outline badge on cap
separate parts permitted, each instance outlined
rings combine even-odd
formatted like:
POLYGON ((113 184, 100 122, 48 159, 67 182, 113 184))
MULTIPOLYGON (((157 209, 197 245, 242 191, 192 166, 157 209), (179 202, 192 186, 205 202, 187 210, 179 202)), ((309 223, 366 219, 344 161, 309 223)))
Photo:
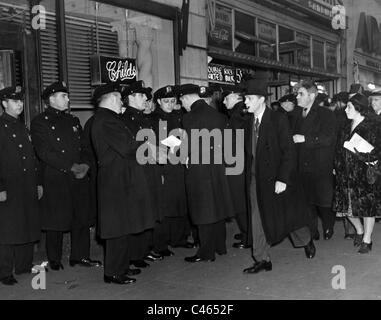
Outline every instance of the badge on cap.
POLYGON ((167 86, 166 88, 166 92, 167 94, 172 92, 172 90, 171 86, 167 86))
POLYGON ((20 86, 16 86, 15 91, 15 93, 20 93, 21 91, 21 87, 20 86))
POLYGON ((200 92, 201 94, 205 94, 206 92, 206 87, 202 87, 204 86, 200 87, 200 92))
POLYGON ((64 87, 68 86, 66 84, 66 82, 62 81, 62 86, 64 87))

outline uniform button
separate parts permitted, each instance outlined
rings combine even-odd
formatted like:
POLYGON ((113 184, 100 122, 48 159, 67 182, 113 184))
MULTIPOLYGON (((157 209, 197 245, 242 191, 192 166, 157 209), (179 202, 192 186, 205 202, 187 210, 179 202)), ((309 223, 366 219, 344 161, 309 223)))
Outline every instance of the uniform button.
POLYGON ((36 171, 39 169, 35 168, 35 172, 36 171))
POLYGON ((6 129, 8 126, 7 124, 4 125, 6 129))
POLYGON ((65 153, 65 150, 62 150, 62 153, 65 153))
POLYGON ((140 129, 142 129, 141 125, 139 128, 140 129))
POLYGON ((28 170, 24 168, 23 171, 26 172, 28 170))
POLYGON ((19 148, 22 148, 24 146, 21 144, 20 143, 19 148))
POLYGON ((21 159, 26 160, 26 156, 22 156, 24 157, 21 159))
POLYGON ((60 138, 57 138, 57 141, 60 141, 60 138))
POLYGON ((133 117, 130 119, 134 120, 136 118, 133 117))
POLYGON ((49 117, 45 116, 45 119, 48 120, 48 118, 49 117))
POLYGON ((50 128, 53 130, 55 130, 55 127, 53 126, 50 128))
POLYGON ((14 138, 16 138, 16 135, 14 134, 11 136, 14 138))

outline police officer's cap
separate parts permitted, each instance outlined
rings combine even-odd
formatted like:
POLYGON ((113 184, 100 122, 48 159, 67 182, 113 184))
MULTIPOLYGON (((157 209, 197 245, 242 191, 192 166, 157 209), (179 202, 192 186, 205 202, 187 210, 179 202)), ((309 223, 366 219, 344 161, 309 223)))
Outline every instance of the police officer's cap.
POLYGON ((338 93, 333 96, 332 102, 336 103, 337 102, 342 102, 346 104, 347 103, 348 103, 349 98, 349 94, 350 93, 342 91, 344 92, 342 92, 338 93))
POLYGON ((114 92, 120 92, 120 88, 119 84, 115 83, 110 83, 98 87, 94 90, 93 97, 93 102, 96 103, 98 102, 103 95, 108 94, 114 92))
POLYGON ((294 103, 296 106, 297 102, 296 95, 294 94, 288 94, 282 97, 278 100, 279 103, 290 102, 294 103))
POLYGON ((63 81, 58 81, 60 82, 55 82, 50 85, 46 88, 45 89, 42 94, 42 98, 43 100, 47 100, 52 94, 59 92, 63 92, 68 93, 68 89, 66 83, 63 81))
POLYGON ((150 87, 146 87, 148 88, 143 88, 145 89, 143 93, 146 95, 148 101, 152 99, 153 98, 152 93, 152 88, 150 87))
POLYGON ((242 87, 237 85, 238 86, 232 86, 228 88, 225 89, 222 93, 222 99, 224 99, 229 95, 234 93, 237 94, 241 94, 243 93, 243 89, 242 87))
POLYGON ((381 90, 376 90, 372 91, 369 95, 369 97, 377 96, 381 96, 381 90))
POLYGON ((146 93, 146 89, 144 83, 144 81, 140 80, 135 82, 123 88, 122 94, 123 98, 127 98, 130 95, 137 93, 146 93))
POLYGON ((13 100, 23 100, 24 98, 24 90, 19 86, 13 86, 11 87, 7 87, 1 90, 0 91, 0 100, 12 99, 13 100))
POLYGON ((213 92, 212 88, 204 86, 200 86, 199 89, 199 96, 202 98, 208 98, 212 96, 214 91, 213 92))
POLYGON ((160 100, 158 99, 168 98, 177 97, 177 93, 174 86, 169 85, 159 89, 154 93, 154 97, 155 101, 160 100))
POLYGON ((198 85, 192 84, 183 84, 182 86, 181 84, 179 91, 179 95, 180 97, 188 94, 200 94, 200 87, 198 85))

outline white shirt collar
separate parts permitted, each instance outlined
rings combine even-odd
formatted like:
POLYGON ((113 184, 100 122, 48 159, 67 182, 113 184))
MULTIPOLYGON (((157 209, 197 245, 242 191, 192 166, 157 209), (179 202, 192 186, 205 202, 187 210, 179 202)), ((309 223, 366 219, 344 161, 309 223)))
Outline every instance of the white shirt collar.
POLYGON ((260 124, 261 124, 264 113, 266 109, 266 106, 260 113, 257 117, 255 116, 254 115, 255 119, 255 122, 258 117, 259 123, 260 124))

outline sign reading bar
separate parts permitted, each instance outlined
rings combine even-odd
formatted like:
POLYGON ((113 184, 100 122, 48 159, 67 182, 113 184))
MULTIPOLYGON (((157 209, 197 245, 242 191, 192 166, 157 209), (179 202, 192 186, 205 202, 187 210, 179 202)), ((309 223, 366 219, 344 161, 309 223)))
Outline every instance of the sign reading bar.
POLYGON ((122 84, 129 84, 136 81, 137 72, 135 59, 112 57, 99 55, 95 55, 90 58, 92 73, 91 71, 92 79, 91 84, 94 86, 109 83, 118 82, 122 84))
POLYGON ((230 66, 215 64, 212 63, 208 65, 208 80, 211 82, 215 82, 232 85, 241 84, 242 80, 244 74, 250 74, 254 72, 253 70, 242 68, 234 68, 230 66))

